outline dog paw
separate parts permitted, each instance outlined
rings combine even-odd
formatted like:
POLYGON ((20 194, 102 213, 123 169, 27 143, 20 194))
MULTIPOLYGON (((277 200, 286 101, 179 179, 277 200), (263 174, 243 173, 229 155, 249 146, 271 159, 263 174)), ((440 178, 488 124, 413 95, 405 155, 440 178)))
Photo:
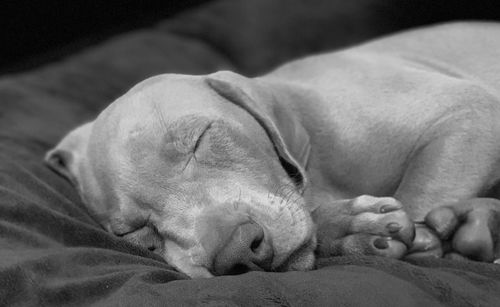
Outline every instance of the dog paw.
POLYGON ((500 201, 496 199, 484 198, 477 198, 469 200, 455 203, 437 208, 429 212, 425 219, 426 224, 447 246, 443 252, 445 258, 458 259, 467 259, 488 262, 500 263, 500 201))
POLYGON ((375 255, 396 258, 400 258, 405 255, 414 238, 415 231, 414 224, 404 210, 402 204, 393 198, 387 197, 382 198, 363 195, 353 199, 336 202, 327 206, 320 207, 313 215, 317 222, 318 228, 317 235, 318 241, 317 256, 359 255, 375 255))

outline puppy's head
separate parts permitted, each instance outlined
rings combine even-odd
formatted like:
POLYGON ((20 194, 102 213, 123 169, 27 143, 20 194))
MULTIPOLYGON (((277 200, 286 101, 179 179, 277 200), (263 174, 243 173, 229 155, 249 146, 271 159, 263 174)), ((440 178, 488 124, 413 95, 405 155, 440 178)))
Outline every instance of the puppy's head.
POLYGON ((250 270, 306 270, 313 266, 316 241, 312 221, 301 194, 306 184, 305 168, 309 151, 309 140, 304 129, 288 108, 279 108, 273 91, 259 82, 228 72, 222 72, 207 76, 162 75, 147 80, 137 85, 102 112, 95 121, 86 124, 69 133, 45 158, 48 165, 75 185, 84 201, 106 229, 157 252, 178 269, 192 277, 203 277, 244 272, 250 270))

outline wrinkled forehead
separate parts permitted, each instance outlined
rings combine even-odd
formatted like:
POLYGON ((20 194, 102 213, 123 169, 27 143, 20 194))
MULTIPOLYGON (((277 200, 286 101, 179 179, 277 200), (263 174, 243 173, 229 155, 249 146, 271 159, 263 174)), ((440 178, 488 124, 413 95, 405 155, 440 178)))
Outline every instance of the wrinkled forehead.
POLYGON ((258 138, 266 135, 263 129, 250 114, 238 106, 220 96, 207 85, 202 76, 162 75, 141 82, 124 95, 118 99, 99 115, 94 124, 93 133, 102 138, 108 139, 113 138, 115 144, 141 138, 153 142, 159 142, 163 135, 172 133, 184 136, 189 140, 202 128, 210 122, 221 122, 238 130, 242 130, 252 138, 258 138))
POLYGON ((205 82, 202 77, 191 76, 156 77, 139 84, 104 110, 95 121, 89 148, 93 156, 101 161, 95 164, 103 169, 130 172, 127 168, 135 167, 141 163, 156 164, 152 161, 164 157, 166 143, 174 149, 167 154, 180 161, 191 152, 198 139, 211 124, 214 129, 210 129, 211 142, 218 143, 224 142, 229 151, 242 145, 245 139, 252 140, 252 145, 265 150, 271 155, 274 151, 273 146, 263 128, 248 112, 214 92, 205 82))
POLYGON ((166 120, 171 121, 188 114, 204 113, 208 115, 217 113, 219 106, 223 99, 207 86, 201 77, 191 76, 174 77, 170 76, 166 77, 159 76, 148 79, 138 84, 108 107, 98 118, 98 122, 103 118, 107 124, 112 125, 121 124, 120 129, 125 125, 141 124, 145 121, 149 121, 153 123, 159 123, 166 120))

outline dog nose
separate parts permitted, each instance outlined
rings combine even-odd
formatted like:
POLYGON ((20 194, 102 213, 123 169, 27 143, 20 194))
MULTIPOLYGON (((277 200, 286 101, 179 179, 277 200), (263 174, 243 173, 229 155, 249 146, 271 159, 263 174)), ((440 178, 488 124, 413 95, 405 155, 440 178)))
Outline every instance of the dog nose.
POLYGON ((273 258, 273 251, 270 242, 266 239, 263 228, 259 225, 255 223, 245 223, 236 227, 226 244, 223 246, 215 256, 213 270, 216 275, 233 275, 240 274, 255 270, 270 270, 273 258))

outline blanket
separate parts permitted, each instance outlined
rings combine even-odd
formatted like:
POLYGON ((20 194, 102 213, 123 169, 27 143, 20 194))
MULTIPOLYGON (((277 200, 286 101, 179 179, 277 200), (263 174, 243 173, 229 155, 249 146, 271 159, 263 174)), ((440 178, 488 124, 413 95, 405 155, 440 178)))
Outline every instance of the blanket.
POLYGON ((500 265, 432 259, 411 262, 374 257, 335 257, 319 259, 316 270, 305 272, 252 272, 236 276, 223 276, 210 279, 192 280, 149 251, 106 232, 88 212, 71 184, 47 168, 42 162, 43 154, 72 128, 90 119, 134 84, 152 75, 168 72, 200 74, 222 69, 230 69, 251 75, 270 69, 281 62, 311 52, 348 45, 396 29, 381 21, 376 9, 364 10, 374 1, 361 1, 358 7, 342 4, 347 1, 253 0, 221 0, 164 21, 154 27, 124 34, 60 61, 29 72, 1 77, 0 82, 0 306, 58 306, 65 305, 128 306, 199 305, 222 306, 319 306, 330 305, 353 306, 498 306, 500 302, 500 265))

